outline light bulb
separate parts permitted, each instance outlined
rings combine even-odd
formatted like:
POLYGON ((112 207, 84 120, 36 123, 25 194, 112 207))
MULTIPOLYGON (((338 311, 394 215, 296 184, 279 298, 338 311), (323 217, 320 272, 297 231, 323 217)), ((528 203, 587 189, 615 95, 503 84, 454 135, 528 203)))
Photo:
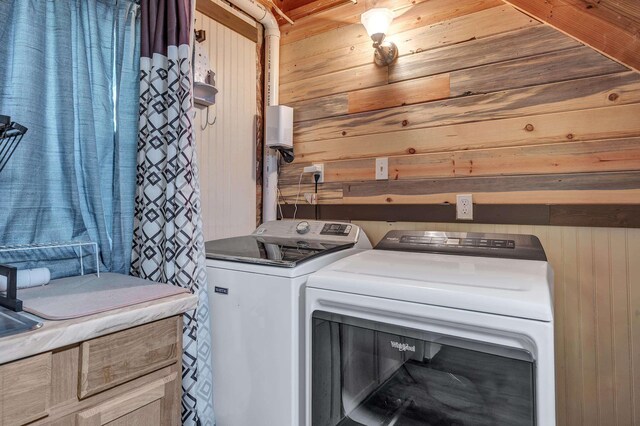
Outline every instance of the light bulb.
POLYGON ((386 8, 374 8, 367 11, 361 15, 361 22, 365 28, 369 36, 371 37, 376 34, 386 34, 394 16, 392 11, 386 8))

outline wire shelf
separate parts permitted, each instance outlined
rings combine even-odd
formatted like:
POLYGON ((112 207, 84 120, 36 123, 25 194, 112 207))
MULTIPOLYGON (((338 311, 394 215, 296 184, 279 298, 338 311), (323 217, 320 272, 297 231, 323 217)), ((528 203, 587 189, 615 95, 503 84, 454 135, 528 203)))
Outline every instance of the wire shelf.
POLYGON ((0 172, 2 172, 8 162, 13 155, 28 129, 25 127, 15 122, 12 122, 9 116, 0 115, 0 172))
POLYGON ((78 257, 80 264, 80 274, 84 276, 84 254, 83 247, 90 246, 93 248, 93 253, 95 256, 95 261, 96 273, 98 277, 100 276, 99 253, 98 243, 91 241, 70 241, 66 242, 54 242, 16 245, 0 246, 0 253, 6 252, 27 251, 45 249, 78 247, 78 257))

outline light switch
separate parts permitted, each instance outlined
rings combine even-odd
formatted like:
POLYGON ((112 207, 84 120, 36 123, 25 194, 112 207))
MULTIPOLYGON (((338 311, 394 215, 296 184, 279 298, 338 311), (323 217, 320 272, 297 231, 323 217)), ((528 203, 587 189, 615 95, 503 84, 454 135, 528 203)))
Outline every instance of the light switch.
POLYGON ((376 180, 388 180, 388 160, 387 156, 382 158, 376 158, 376 180))

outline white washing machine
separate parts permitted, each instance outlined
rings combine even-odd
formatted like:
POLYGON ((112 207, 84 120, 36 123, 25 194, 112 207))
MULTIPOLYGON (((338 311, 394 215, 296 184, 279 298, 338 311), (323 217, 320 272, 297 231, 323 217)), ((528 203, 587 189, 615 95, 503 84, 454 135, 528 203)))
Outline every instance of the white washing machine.
POLYGON ((312 275, 308 280, 306 293, 307 365, 307 426, 385 425, 465 425, 484 426, 555 425, 555 394, 552 292, 553 273, 538 238, 525 235, 392 231, 374 249, 338 261, 312 275))
POLYGON ((371 244, 362 230, 357 226, 349 223, 283 220, 265 223, 250 235, 206 242, 206 249, 212 336, 212 353, 214 388, 214 406, 217 426, 299 426, 304 420, 304 345, 304 287, 309 274, 340 259, 371 248, 371 244))

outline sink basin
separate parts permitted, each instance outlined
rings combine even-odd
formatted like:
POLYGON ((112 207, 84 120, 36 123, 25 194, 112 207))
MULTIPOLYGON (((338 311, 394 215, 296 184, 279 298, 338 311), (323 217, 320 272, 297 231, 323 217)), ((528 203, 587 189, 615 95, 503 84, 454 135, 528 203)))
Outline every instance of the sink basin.
POLYGON ((41 327, 42 323, 37 322, 30 319, 25 316, 7 309, 0 307, 0 338, 7 336, 37 329, 41 327))

